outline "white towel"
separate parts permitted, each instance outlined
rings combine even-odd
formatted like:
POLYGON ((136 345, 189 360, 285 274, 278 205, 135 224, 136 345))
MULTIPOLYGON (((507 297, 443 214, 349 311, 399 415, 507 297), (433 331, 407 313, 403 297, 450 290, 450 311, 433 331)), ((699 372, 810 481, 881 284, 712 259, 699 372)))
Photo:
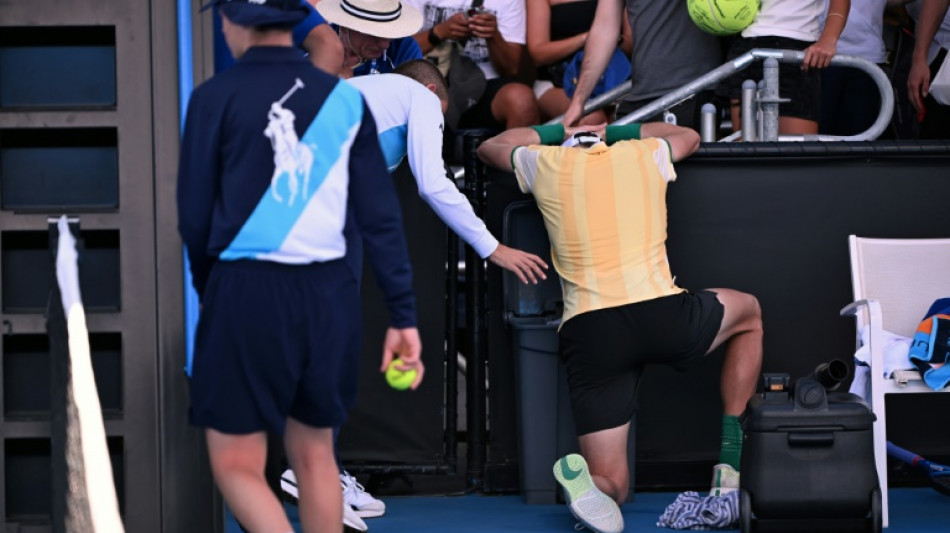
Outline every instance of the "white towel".
MULTIPOLYGON (((912 370, 916 368, 909 358, 909 351, 911 342, 910 338, 901 336, 882 329, 884 340, 884 375, 887 379, 897 370, 912 370)), ((860 329, 861 347, 855 352, 855 359, 870 366, 870 352, 869 343, 870 329, 867 325, 860 329)))

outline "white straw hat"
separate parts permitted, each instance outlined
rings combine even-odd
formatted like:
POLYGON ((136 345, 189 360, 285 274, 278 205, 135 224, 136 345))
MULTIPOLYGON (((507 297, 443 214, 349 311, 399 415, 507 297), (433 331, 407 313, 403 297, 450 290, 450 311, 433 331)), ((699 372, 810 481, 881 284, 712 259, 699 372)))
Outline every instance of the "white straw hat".
POLYGON ((403 4, 398 0, 320 0, 315 6, 318 12, 328 21, 339 26, 351 29, 367 35, 383 38, 394 39, 411 36, 420 30, 423 22, 421 13, 412 6, 403 4))

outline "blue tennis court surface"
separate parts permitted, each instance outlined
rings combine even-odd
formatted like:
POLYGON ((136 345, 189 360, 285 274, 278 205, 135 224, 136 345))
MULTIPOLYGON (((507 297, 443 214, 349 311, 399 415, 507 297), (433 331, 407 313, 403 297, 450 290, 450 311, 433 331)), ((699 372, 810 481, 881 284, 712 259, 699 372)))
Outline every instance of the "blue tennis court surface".
MULTIPOLYGON (((371 533, 447 532, 471 533, 500 532, 539 533, 572 532, 575 522, 565 505, 526 505, 520 496, 491 496, 474 494, 456 497, 401 496, 383 498, 388 508, 385 516, 366 520, 371 533)), ((891 489, 890 526, 885 533, 924 533, 950 531, 947 520, 950 515, 950 498, 927 488, 891 489)), ((656 531, 673 531, 656 527, 656 521, 667 505, 675 499, 677 493, 637 493, 633 502, 623 505, 626 532, 656 531)), ((299 533, 296 506, 286 505, 287 511, 299 533)), ((225 533, 241 533, 235 522, 229 519, 225 533)))

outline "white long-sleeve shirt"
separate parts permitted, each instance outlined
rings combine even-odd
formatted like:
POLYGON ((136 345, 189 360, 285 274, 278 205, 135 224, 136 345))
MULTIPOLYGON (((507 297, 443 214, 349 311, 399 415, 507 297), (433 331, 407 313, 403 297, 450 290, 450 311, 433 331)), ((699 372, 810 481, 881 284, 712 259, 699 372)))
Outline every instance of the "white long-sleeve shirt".
POLYGON ((398 74, 382 74, 352 78, 347 80, 361 92, 375 119, 380 145, 391 173, 407 155, 412 173, 417 182, 420 196, 450 228, 483 258, 493 254, 499 242, 488 230, 484 222, 476 216, 468 200, 446 176, 445 165, 442 156, 443 134, 443 118, 439 98, 424 86, 412 79, 398 74))

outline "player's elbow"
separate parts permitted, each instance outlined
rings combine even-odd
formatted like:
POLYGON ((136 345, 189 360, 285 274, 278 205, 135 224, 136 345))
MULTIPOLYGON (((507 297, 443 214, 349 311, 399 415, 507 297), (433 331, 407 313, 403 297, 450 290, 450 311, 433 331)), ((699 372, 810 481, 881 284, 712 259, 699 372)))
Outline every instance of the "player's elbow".
POLYGON ((693 153, 699 148, 701 140, 699 133, 694 130, 689 129, 686 134, 686 138, 688 150, 688 155, 693 153))

